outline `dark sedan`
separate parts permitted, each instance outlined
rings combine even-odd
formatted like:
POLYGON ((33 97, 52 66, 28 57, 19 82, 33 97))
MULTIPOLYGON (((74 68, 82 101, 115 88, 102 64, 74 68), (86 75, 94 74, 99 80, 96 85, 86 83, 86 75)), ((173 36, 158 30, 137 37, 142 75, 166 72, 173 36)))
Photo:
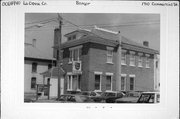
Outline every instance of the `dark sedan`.
POLYGON ((71 102, 78 103, 84 103, 91 102, 91 101, 87 96, 81 95, 65 94, 63 95, 61 95, 60 98, 57 99, 57 101, 59 101, 63 103, 73 103, 71 102))

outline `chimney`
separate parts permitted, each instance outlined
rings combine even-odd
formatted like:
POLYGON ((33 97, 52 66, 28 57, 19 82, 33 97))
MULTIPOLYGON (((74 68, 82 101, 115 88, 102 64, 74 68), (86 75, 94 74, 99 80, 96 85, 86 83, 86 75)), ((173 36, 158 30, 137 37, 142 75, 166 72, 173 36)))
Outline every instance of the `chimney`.
POLYGON ((147 41, 143 41, 143 45, 147 47, 149 47, 149 42, 147 41))
POLYGON ((36 39, 33 39, 32 42, 32 46, 35 47, 36 47, 36 39))
MULTIPOLYGON (((55 28, 54 31, 54 44, 52 45, 57 46, 58 46, 60 38, 59 39, 60 35, 60 31, 59 28, 55 28)), ((55 47, 53 50, 53 57, 56 58, 57 58, 58 51, 55 47)), ((61 41, 60 40, 60 42, 61 42, 61 41)))

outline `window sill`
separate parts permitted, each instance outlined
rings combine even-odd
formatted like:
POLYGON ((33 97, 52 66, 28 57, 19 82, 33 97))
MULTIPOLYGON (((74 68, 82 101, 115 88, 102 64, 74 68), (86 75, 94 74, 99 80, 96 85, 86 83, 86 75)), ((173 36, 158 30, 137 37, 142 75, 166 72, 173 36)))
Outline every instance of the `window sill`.
POLYGON ((122 63, 121 64, 121 65, 125 65, 126 66, 128 64, 122 63))
POLYGON ((81 89, 77 89, 76 91, 81 91, 81 89))
POLYGON ((112 62, 105 62, 108 64, 115 64, 112 62))
POLYGON ((96 92, 103 92, 100 90, 93 90, 96 92))
POLYGON ((146 67, 148 69, 151 67, 146 67))
POLYGON ((34 74, 38 72, 30 72, 34 74))
POLYGON ((128 65, 134 67, 136 66, 134 65, 128 65))
POLYGON ((139 68, 143 68, 143 66, 138 66, 139 68))
POLYGON ((68 62, 68 64, 72 64, 72 60, 71 62, 68 62))
POLYGON ((74 91, 71 89, 67 89, 67 91, 74 91))
POLYGON ((104 92, 114 92, 111 90, 107 90, 104 92))

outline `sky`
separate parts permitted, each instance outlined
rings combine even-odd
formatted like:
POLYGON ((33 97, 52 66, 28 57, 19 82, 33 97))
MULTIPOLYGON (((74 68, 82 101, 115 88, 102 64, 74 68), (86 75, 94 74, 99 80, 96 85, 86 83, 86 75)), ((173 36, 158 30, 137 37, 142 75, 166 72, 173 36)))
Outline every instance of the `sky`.
MULTIPOLYGON (((133 13, 133 14, 111 13, 60 13, 61 17, 64 19, 62 27, 62 35, 66 34, 79 28, 82 28, 91 30, 95 25, 98 27, 110 30, 117 32, 120 31, 121 35, 138 43, 142 43, 144 41, 148 41, 149 43, 149 47, 156 50, 160 51, 160 15, 158 14, 137 14, 133 13)), ((52 50, 54 35, 54 29, 59 27, 57 26, 59 26, 57 19, 58 15, 57 13, 26 13, 25 16, 25 42, 27 43, 31 43, 33 39, 37 39, 37 47, 42 51, 51 56, 53 56, 52 54, 53 48, 52 50), (37 25, 42 27, 36 27, 37 25), (51 22, 46 22, 49 21, 51 22)), ((66 42, 65 37, 63 37, 61 42, 66 42)))

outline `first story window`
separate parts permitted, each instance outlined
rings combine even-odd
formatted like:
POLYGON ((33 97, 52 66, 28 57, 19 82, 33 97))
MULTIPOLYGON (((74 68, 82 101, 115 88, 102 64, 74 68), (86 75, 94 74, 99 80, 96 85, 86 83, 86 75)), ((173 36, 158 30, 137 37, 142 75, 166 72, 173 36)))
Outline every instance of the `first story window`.
POLYGON ((126 77, 125 76, 121 76, 121 90, 124 91, 126 90, 126 77))
POLYGON ((130 90, 134 90, 134 85, 135 81, 134 83, 134 77, 130 77, 130 90))
POLYGON ((31 89, 35 89, 36 87, 36 77, 32 77, 31 80, 31 89))
POLYGON ((81 75, 68 75, 67 84, 67 90, 80 90, 81 88, 81 75))
POLYGON ((101 90, 101 75, 99 74, 95 74, 95 90, 101 90))
POLYGON ((112 90, 112 76, 111 75, 107 75, 106 78, 106 90, 112 90))

